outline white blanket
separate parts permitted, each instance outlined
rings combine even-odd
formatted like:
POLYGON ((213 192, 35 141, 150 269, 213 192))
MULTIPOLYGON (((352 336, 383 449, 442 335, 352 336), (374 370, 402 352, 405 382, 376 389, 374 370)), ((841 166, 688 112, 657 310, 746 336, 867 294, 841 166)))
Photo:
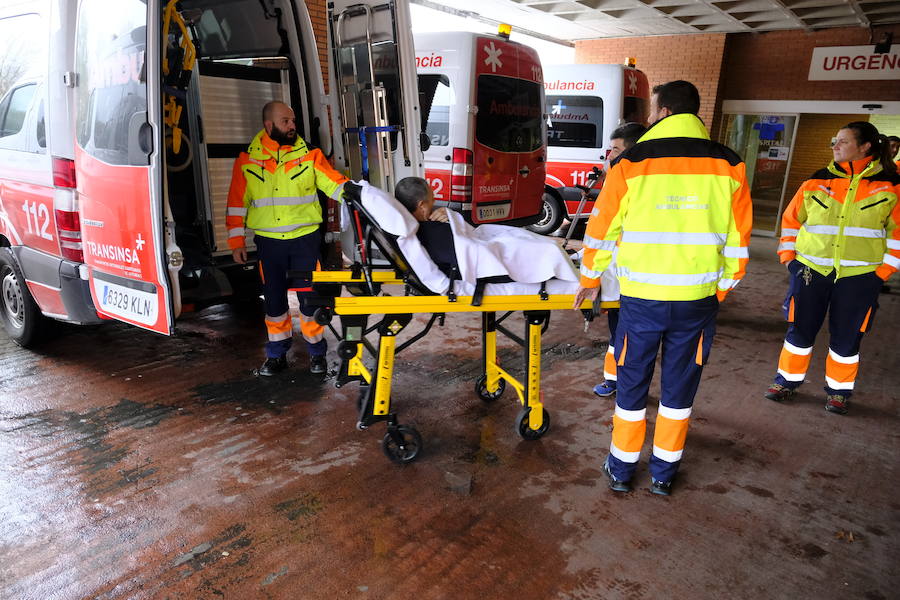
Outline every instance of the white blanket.
MULTIPOLYGON (((574 294, 577 287, 578 275, 566 254, 551 240, 510 227, 484 225, 477 229, 472 228, 456 213, 450 210, 451 224, 457 220, 453 236, 460 267, 464 262, 461 256, 475 267, 469 267, 469 273, 491 273, 475 275, 476 278, 507 274, 516 282, 504 284, 488 284, 484 292, 488 295, 524 295, 540 293, 540 283, 552 278, 558 272, 564 275, 547 283, 547 292, 553 294, 574 294), (456 235, 456 231, 465 229, 460 223, 472 231, 487 227, 503 230, 501 235, 484 241, 477 238, 456 235), (526 268, 532 262, 540 266, 540 273, 551 273, 541 279, 526 268), (521 249, 505 247, 502 243, 504 239, 515 247, 521 244, 521 249), (536 260, 534 252, 553 258, 536 260), (516 275, 524 277, 528 282, 519 281, 516 275), (461 245, 464 249, 464 255, 459 254, 461 245)), ((431 291, 440 294, 448 293, 450 281, 437 267, 417 237, 418 223, 412 216, 395 198, 365 182, 358 182, 362 187, 361 200, 364 207, 382 229, 396 236, 398 246, 419 280, 431 291)), ((454 292, 461 296, 473 295, 475 288, 475 279, 467 279, 454 284, 454 292)))
POLYGON ((486 224, 475 227, 470 226, 459 213, 448 211, 460 273, 463 281, 474 282, 480 278, 507 275, 518 283, 540 283, 553 278, 566 281, 579 281, 579 276, 570 258, 554 240, 520 228, 501 225, 486 224))

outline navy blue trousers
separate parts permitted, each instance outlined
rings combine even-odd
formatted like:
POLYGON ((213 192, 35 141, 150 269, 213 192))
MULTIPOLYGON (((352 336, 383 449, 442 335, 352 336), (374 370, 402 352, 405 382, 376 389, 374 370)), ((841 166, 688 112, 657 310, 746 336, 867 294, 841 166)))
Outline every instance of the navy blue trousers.
POLYGON ((783 309, 789 325, 779 363, 779 371, 774 378, 774 382, 794 390, 803 382, 810 362, 812 348, 827 314, 829 323, 829 356, 826 361, 826 394, 851 396, 855 381, 859 350, 864 332, 871 328, 878 305, 878 297, 884 281, 873 272, 835 280, 835 272, 823 275, 795 260, 788 265, 791 276, 783 309))
POLYGON ((661 481, 671 482, 679 467, 692 406, 715 333, 715 321, 719 306, 716 296, 693 301, 658 301, 622 296, 619 320, 616 328, 615 353, 618 369, 616 409, 609 461, 610 469, 617 479, 631 480, 639 459, 646 427, 645 411, 657 356, 661 348, 661 395, 649 468, 652 478, 661 481))
POLYGON ((279 358, 285 356, 292 344, 292 332, 288 301, 288 290, 292 288, 310 288, 309 291, 297 291, 300 304, 301 328, 310 356, 324 356, 327 351, 327 343, 322 335, 323 328, 313 321, 314 308, 307 306, 305 298, 312 294, 310 281, 288 279, 288 270, 313 272, 320 258, 321 234, 316 231, 310 234, 292 239, 282 240, 258 236, 254 237, 263 285, 266 318, 269 340, 266 344, 266 356, 272 358, 279 358))

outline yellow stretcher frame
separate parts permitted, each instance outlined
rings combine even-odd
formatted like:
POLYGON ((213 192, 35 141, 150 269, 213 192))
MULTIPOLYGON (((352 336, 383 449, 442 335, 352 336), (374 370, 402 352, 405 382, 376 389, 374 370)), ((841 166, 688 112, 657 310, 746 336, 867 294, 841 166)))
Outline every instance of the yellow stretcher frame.
MULTIPOLYGON (((414 296, 337 296, 329 309, 341 317, 343 331, 338 349, 342 362, 337 386, 356 380, 361 383, 359 429, 365 429, 374 422, 385 420, 389 426, 383 441, 384 452, 393 462, 408 463, 415 459, 421 448, 421 437, 413 427, 399 425, 391 407, 392 378, 397 345, 397 335, 411 322, 413 313, 433 314, 425 330, 406 343, 400 349, 425 335, 437 317, 450 313, 478 312, 482 314, 482 360, 484 373, 475 384, 475 392, 484 402, 492 402, 501 396, 508 383, 515 391, 522 409, 517 419, 517 428, 522 439, 533 440, 542 437, 549 428, 550 420, 541 392, 541 336, 549 321, 549 311, 573 309, 574 295, 543 294, 479 296, 477 305, 473 304, 473 296, 418 295, 414 296), (499 330, 525 347, 526 376, 523 383, 501 367, 497 359, 497 335, 499 330), (526 320, 526 334, 522 341, 501 326, 503 318, 522 310, 526 320), (370 348, 375 356, 375 372, 370 372, 363 360, 366 334, 376 329, 380 335, 377 349, 370 348), (384 315, 375 328, 367 329, 370 315, 384 315), (497 312, 506 312, 505 317, 497 318, 497 312)), ((317 271, 312 274, 313 285, 322 284, 361 285, 368 280, 349 271, 317 271)), ((372 284, 405 284, 394 271, 370 271, 366 276, 372 284)), ((587 300, 580 307, 587 321, 594 318, 594 305, 587 300)), ((619 302, 601 302, 600 308, 618 308, 619 302)), ((331 315, 326 313, 318 320, 329 323, 331 315)))

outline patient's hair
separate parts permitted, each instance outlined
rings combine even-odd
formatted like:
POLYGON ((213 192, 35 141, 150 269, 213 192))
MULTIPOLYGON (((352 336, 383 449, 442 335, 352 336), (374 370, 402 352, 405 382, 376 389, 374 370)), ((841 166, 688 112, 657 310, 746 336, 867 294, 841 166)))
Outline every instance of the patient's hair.
POLYGON ((425 179, 418 177, 408 177, 399 181, 395 188, 395 196, 412 214, 416 210, 418 203, 427 199, 430 188, 429 184, 425 179))

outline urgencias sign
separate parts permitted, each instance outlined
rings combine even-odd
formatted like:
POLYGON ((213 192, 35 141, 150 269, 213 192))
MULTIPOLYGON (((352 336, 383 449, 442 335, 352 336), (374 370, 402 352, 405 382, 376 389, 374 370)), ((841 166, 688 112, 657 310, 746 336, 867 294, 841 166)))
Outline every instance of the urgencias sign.
POLYGON ((858 46, 818 47, 813 50, 808 79, 813 80, 893 80, 900 79, 900 43, 890 53, 884 54, 874 53, 874 45, 858 46))

